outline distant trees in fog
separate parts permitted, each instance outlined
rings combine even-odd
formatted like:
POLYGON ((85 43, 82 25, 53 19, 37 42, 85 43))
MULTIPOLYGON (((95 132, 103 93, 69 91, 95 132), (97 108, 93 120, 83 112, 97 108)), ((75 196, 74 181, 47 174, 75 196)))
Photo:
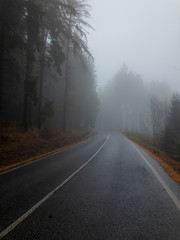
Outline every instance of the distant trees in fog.
POLYGON ((161 99, 154 96, 150 98, 150 108, 151 118, 152 130, 152 134, 153 144, 158 146, 161 144, 167 120, 169 107, 169 101, 166 100, 168 99, 161 99))
POLYGON ((176 93, 173 97, 169 85, 165 82, 153 81, 147 84, 144 83, 140 76, 136 75, 128 70, 127 66, 123 65, 120 70, 110 82, 106 86, 100 95, 101 102, 100 111, 97 123, 98 128, 103 129, 107 129, 120 130, 118 131, 129 133, 140 136, 145 140, 171 154, 180 154, 179 150, 180 148, 180 96, 176 93))
POLYGON ((16 122, 27 129, 33 125, 42 126, 42 124, 51 124, 61 128, 63 124, 63 116, 68 115, 64 118, 67 122, 68 116, 75 121, 72 123, 66 124, 66 128, 80 128, 78 127, 86 128, 93 125, 97 110, 97 98, 96 94, 95 77, 91 55, 88 49, 86 40, 87 28, 91 28, 87 21, 89 15, 88 6, 85 1, 75 0, 33 0, 2 0, 0 3, 0 66, 0 105, 1 121, 9 121, 16 122), (66 115, 64 112, 64 101, 67 106, 74 95, 78 95, 75 101, 66 107, 66 115), (76 115, 73 109, 77 109, 78 103, 82 113, 76 115), (88 96, 93 94, 93 99, 88 96), (49 116, 53 119, 46 120, 49 116), (75 74, 75 68, 79 69, 75 74), (69 86, 71 81, 73 87, 69 86), (86 103, 85 107, 80 106, 86 103), (82 94, 83 90, 87 94, 82 94))
POLYGON ((163 139, 163 150, 172 155, 179 160, 180 160, 180 94, 175 93, 171 99, 168 115, 167 121, 166 122, 164 134, 163 139))

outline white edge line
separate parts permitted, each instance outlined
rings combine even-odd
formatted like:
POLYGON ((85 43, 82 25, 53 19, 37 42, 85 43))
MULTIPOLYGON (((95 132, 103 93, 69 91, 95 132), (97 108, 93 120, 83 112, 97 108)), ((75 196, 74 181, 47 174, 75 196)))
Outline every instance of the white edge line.
POLYGON ((108 136, 103 144, 89 160, 79 168, 71 175, 66 179, 58 186, 52 191, 42 199, 30 209, 20 217, 13 223, 8 227, 0 233, 0 239, 1 239, 5 236, 10 232, 18 225, 23 221, 30 215, 39 207, 55 193, 60 189, 76 175, 85 167, 90 163, 101 150, 107 142, 109 138, 109 134, 108 136))
POLYGON ((125 138, 134 148, 140 155, 150 168, 156 177, 159 181, 160 183, 166 191, 171 199, 174 203, 179 211, 180 211, 180 202, 174 194, 167 185, 164 181, 160 176, 156 170, 155 169, 144 156, 140 151, 135 145, 136 144, 134 144, 124 136, 125 138))
MULTIPOLYGON (((83 142, 75 143, 71 146, 67 146, 67 148, 65 145, 64 149, 57 150, 56 152, 48 154, 48 152, 46 156, 42 157, 39 158, 23 164, 23 163, 16 167, 13 167, 8 170, 0 172, 0 176, 5 174, 11 172, 20 168, 22 168, 28 165, 30 165, 42 160, 54 155, 59 154, 57 153, 63 152, 69 149, 85 142, 86 141, 90 140, 88 139, 84 139, 86 140, 81 141, 83 142)), ((96 136, 91 137, 93 138, 96 136)))

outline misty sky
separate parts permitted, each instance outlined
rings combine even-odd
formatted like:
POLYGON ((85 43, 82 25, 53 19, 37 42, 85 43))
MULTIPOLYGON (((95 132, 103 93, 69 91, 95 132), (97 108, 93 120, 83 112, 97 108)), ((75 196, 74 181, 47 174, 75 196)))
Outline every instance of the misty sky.
POLYGON ((157 80, 161 81, 162 80, 168 81, 173 88, 180 90, 180 71, 176 70, 180 67, 180 0, 96 0, 88 0, 92 7, 91 14, 92 19, 90 21, 91 25, 95 28, 95 32, 91 32, 89 36, 89 45, 95 59, 98 81, 98 85, 102 86, 113 77, 123 63, 127 64, 130 70, 137 74, 141 75, 145 81, 157 80))

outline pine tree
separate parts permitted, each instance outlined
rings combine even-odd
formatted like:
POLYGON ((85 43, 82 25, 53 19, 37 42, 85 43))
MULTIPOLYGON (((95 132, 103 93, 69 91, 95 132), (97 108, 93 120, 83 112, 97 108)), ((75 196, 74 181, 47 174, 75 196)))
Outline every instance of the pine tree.
POLYGON ((24 49, 24 22, 23 15, 24 9, 23 0, 1 0, 0 5, 0 113, 2 113, 3 101, 3 96, 5 93, 3 92, 3 88, 5 81, 4 77, 7 73, 12 75, 14 76, 18 76, 22 70, 20 65, 19 63, 13 54, 12 54, 15 49, 20 49, 20 50, 24 49), (11 69, 11 71, 8 70, 11 69))
POLYGON ((176 158, 176 159, 180 160, 180 95, 178 94, 174 94, 171 100, 171 103, 169 115, 165 131, 164 136, 163 149, 169 154, 176 158))

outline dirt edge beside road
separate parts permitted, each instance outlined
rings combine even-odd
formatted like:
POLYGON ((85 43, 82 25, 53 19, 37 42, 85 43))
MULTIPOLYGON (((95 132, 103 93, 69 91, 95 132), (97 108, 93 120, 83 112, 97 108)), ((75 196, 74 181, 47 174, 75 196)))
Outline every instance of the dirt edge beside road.
POLYGON ((45 133, 37 129, 31 129, 27 132, 23 132, 18 129, 6 129, 0 136, 0 173, 19 166, 47 156, 63 150, 76 144, 82 142, 95 135, 96 134, 85 131, 71 131, 63 132, 45 133))
POLYGON ((180 183, 180 162, 178 162, 168 156, 160 151, 153 149, 150 145, 149 148, 147 144, 144 144, 147 146, 144 146, 137 141, 130 137, 128 137, 128 139, 137 145, 145 151, 154 159, 155 159, 166 172, 170 177, 174 179, 179 185, 180 183))

